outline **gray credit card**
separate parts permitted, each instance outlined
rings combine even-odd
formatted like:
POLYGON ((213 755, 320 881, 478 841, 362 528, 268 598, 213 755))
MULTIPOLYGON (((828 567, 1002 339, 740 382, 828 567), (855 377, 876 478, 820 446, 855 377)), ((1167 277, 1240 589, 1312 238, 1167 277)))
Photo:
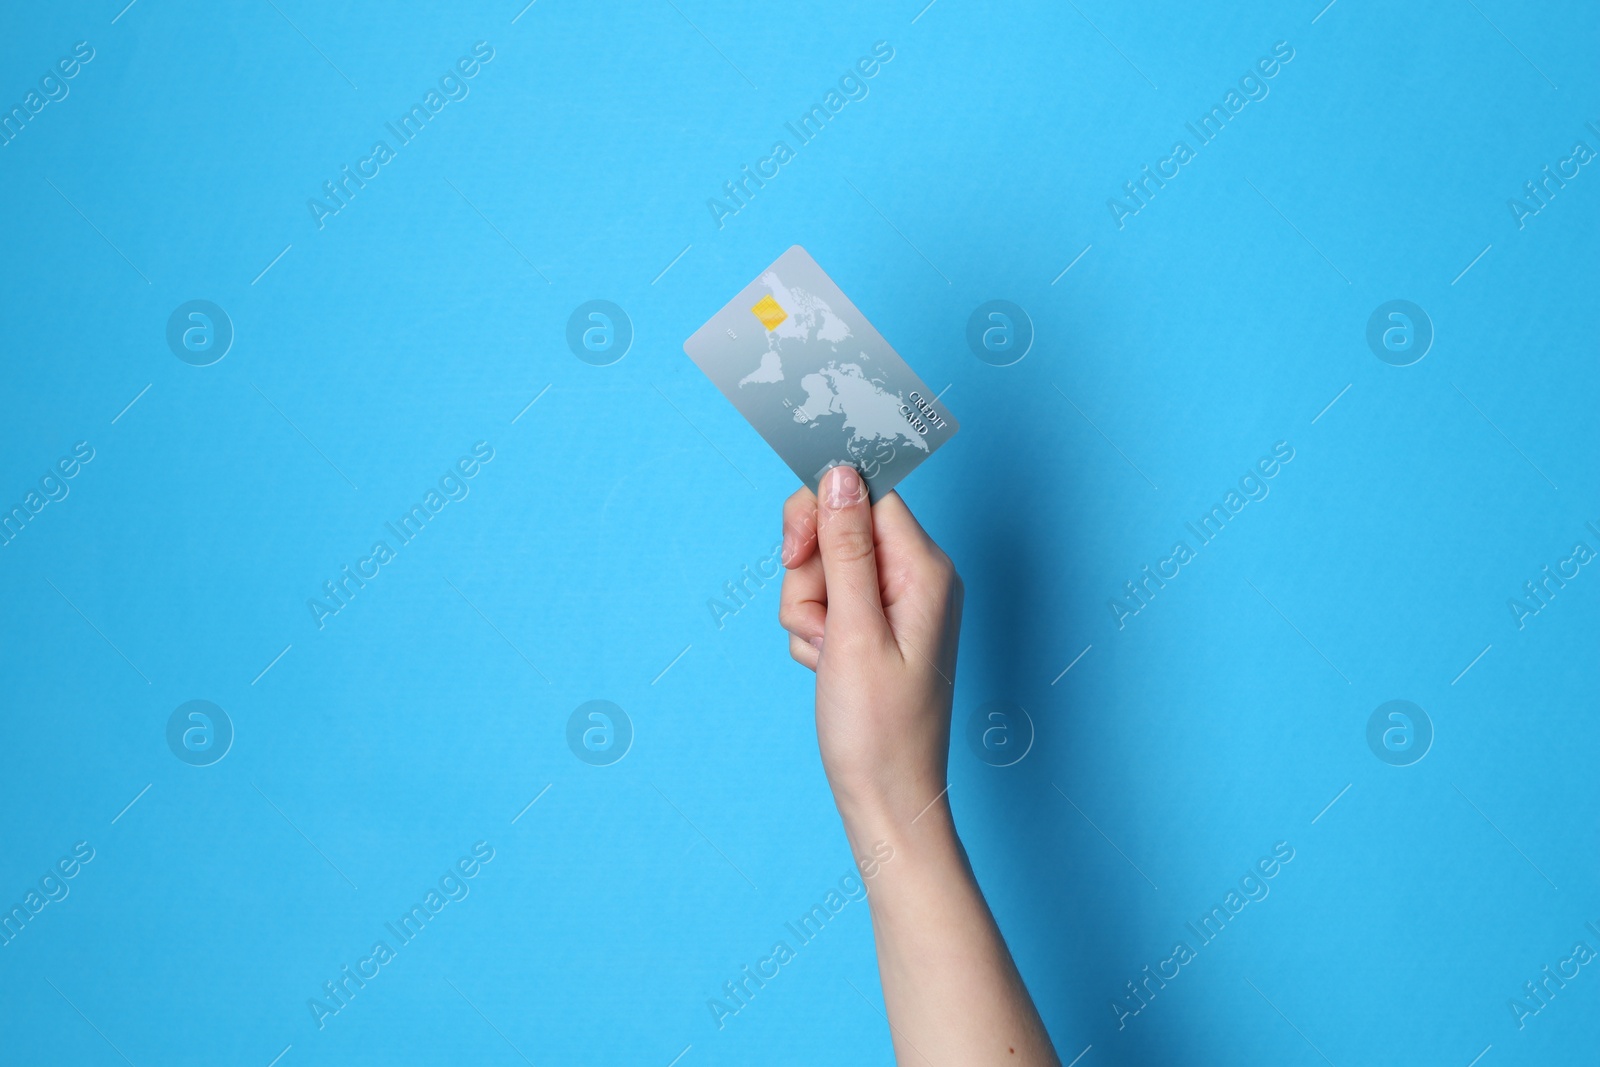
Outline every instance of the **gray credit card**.
POLYGON ((824 472, 835 465, 851 464, 861 472, 875 502, 958 430, 958 422, 804 249, 793 245, 686 342, 683 349, 813 492, 824 472))

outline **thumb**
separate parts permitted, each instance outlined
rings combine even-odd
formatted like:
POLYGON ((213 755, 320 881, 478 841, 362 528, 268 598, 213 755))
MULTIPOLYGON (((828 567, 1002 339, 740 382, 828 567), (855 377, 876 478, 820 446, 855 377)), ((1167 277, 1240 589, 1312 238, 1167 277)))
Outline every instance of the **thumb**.
POLYGON ((818 542, 827 590, 828 610, 825 641, 832 641, 837 623, 845 635, 887 639, 890 634, 880 601, 872 512, 865 483, 854 467, 842 464, 827 471, 819 486, 818 542))

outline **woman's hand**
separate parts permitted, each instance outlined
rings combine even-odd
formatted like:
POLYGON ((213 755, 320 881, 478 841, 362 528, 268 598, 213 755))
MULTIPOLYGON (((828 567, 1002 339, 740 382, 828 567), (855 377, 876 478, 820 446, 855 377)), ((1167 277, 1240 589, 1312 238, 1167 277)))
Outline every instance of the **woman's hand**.
POLYGON ((830 470, 821 482, 821 501, 803 486, 784 504, 783 561, 788 569, 782 589, 779 619, 790 635, 791 656, 817 672, 816 723, 823 764, 848 829, 858 821, 909 823, 945 790, 962 584, 950 560, 926 534, 898 495, 891 492, 870 506, 866 486, 854 467, 840 466, 830 470))
POLYGON ((850 466, 831 469, 822 480, 820 502, 803 488, 785 503, 783 560, 787 568, 779 611, 795 659, 816 671, 816 722, 821 755, 854 855, 875 857, 861 867, 870 884, 869 899, 884 997, 897 1057, 901 1063, 1046 1067, 1060 1063, 974 878, 954 827, 946 795, 951 713, 962 585, 948 557, 929 539, 898 496, 890 492, 872 506, 860 475, 850 466))

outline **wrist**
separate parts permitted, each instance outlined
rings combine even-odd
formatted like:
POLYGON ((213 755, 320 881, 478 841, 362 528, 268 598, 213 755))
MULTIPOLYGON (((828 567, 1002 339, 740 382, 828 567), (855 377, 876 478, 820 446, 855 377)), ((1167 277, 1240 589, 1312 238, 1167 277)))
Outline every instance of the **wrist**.
POLYGON ((864 874, 871 877, 875 867, 886 864, 899 867, 911 865, 943 864, 962 855, 948 800, 948 786, 909 789, 899 793, 876 791, 849 793, 835 789, 835 799, 852 852, 864 874))
POLYGON ((934 821, 941 815, 949 821, 948 783, 931 775, 886 775, 871 779, 836 777, 830 774, 829 783, 839 813, 847 828, 856 826, 868 831, 908 827, 934 821))

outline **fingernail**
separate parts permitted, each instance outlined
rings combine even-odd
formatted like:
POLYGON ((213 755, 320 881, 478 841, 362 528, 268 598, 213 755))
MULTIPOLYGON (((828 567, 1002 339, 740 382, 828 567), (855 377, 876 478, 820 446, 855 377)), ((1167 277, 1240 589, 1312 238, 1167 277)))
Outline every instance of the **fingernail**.
POLYGON ((813 638, 809 638, 807 642, 820 653, 822 650, 823 644, 823 640, 820 636, 813 638))
POLYGON ((786 568, 793 554, 792 540, 792 536, 787 526, 783 532, 783 538, 780 556, 780 561, 786 568))
POLYGON ((861 484, 860 477, 856 469, 846 463, 832 469, 828 474, 829 481, 828 498, 829 506, 833 508, 842 508, 857 502, 861 494, 860 490, 861 484))

